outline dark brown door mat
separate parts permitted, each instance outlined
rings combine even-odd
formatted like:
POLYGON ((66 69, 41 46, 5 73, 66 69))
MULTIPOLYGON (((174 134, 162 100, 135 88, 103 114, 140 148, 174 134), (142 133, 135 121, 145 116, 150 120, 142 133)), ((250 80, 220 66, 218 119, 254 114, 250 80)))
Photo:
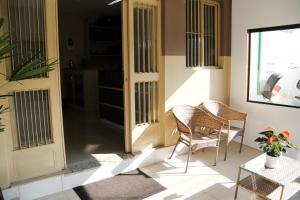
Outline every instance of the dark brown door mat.
POLYGON ((82 200, 140 200, 160 192, 167 189, 161 185, 149 176, 144 173, 139 169, 137 169, 126 173, 123 173, 107 179, 74 188, 74 190, 77 194, 82 200))

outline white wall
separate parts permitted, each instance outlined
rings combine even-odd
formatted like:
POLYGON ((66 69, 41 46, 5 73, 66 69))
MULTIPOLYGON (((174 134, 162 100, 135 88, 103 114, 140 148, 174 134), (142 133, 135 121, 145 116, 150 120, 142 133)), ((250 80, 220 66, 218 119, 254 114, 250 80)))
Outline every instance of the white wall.
MULTIPOLYGON (((239 109, 248 113, 248 119, 245 138, 245 144, 250 146, 257 147, 257 144, 253 142, 259 132, 270 125, 279 130, 289 130, 292 135, 292 141, 300 147, 300 109, 267 105, 251 103, 246 103, 247 83, 247 29, 291 24, 300 23, 300 0, 233 0, 232 7, 232 53, 231 84, 231 89, 230 102, 231 106, 239 109)), ((290 151, 289 155, 300 160, 300 150, 296 151, 290 151)))

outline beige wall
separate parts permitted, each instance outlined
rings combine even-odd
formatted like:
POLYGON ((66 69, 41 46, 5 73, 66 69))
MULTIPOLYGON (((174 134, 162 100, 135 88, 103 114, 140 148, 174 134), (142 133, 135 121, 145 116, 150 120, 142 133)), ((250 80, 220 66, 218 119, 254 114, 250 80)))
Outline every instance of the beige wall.
MULTIPOLYGON (((10 182, 10 170, 9 172, 11 162, 10 161, 11 152, 10 151, 11 145, 8 145, 12 143, 11 142, 9 139, 9 134, 11 134, 10 129, 10 127, 6 124, 9 124, 10 118, 9 114, 7 111, 6 113, 1 115, 1 122, 7 126, 5 126, 5 132, 0 133, 0 186, 1 188, 5 188, 9 186, 10 182)), ((8 106, 8 100, 6 99, 0 99, 0 105, 8 106)), ((5 66, 0 64, 0 68, 2 68, 5 66)))
MULTIPOLYGON (((300 109, 252 103, 246 102, 247 96, 247 29, 285 25, 299 23, 300 21, 300 11, 299 13, 300 4, 300 0, 263 0, 233 0, 232 9, 233 10, 232 15, 232 68, 231 90, 230 101, 232 106, 248 113, 248 117, 247 122, 244 142, 249 145, 257 148, 257 144, 253 142, 257 135, 257 133, 263 130, 270 125, 279 130, 289 130, 292 135, 292 142, 293 142, 300 146, 300 128, 299 123, 300 113, 300 109)), ((300 150, 296 151, 290 151, 289 155, 300 159, 300 150)))
POLYGON ((230 55, 230 45, 231 15, 231 1, 227 0, 221 3, 221 48, 220 52, 221 56, 221 61, 223 69, 202 69, 204 68, 190 69, 186 68, 185 61, 185 0, 165 0, 162 2, 163 12, 163 17, 162 21, 163 27, 163 42, 165 81, 165 145, 169 146, 175 143, 178 137, 176 131, 176 125, 173 117, 170 111, 173 106, 181 104, 198 105, 203 101, 212 99, 228 103, 229 97, 229 93, 230 55))
POLYGON ((173 144, 177 140, 176 125, 171 112, 170 111, 173 106, 183 104, 195 105, 199 105, 202 101, 206 101, 211 99, 216 100, 222 101, 227 103, 229 98, 228 94, 228 79, 230 64, 230 57, 224 57, 224 58, 228 64, 224 65, 224 69, 187 69, 185 66, 185 56, 164 56, 165 64, 165 145, 169 146, 173 144))
MULTIPOLYGON (((10 126, 7 125, 10 123, 10 117, 9 112, 4 112, 6 113, 1 114, 1 123, 5 125, 5 131, 0 133, 0 186, 1 188, 5 188, 9 186, 10 182, 10 170, 9 172, 11 162, 10 162, 12 141, 10 139, 10 133, 11 135, 10 126)), ((0 15, 1 17, 5 17, 7 16, 6 5, 6 1, 0 0, 0 15)), ((6 74, 6 62, 1 61, 3 62, 0 62, 0 73, 2 74, 6 74)), ((9 107, 9 102, 8 98, 1 98, 0 101, 0 105, 2 105, 5 107, 9 107)), ((0 30, 0 35, 5 34, 8 29, 7 25, 7 21, 6 20, 2 28, 0 30)), ((6 77, 4 76, 0 76, 0 81, 2 84, 6 82, 6 77)), ((5 96, 6 92, 1 86, 0 88, 0 94, 5 96)))

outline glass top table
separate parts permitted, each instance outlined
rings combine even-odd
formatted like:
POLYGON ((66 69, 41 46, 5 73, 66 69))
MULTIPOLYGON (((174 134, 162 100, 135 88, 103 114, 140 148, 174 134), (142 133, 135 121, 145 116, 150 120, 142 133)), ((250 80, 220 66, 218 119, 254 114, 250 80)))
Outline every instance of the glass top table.
POLYGON ((238 187, 240 186, 248 190, 253 192, 257 195, 267 199, 287 199, 297 192, 300 188, 300 181, 297 181, 297 178, 300 177, 300 161, 285 156, 281 156, 278 168, 274 169, 269 169, 264 166, 266 157, 267 155, 263 154, 259 156, 241 165, 240 165, 237 182, 236 189, 235 199, 237 199, 238 187), (242 171, 248 172, 250 175, 240 181, 241 170, 242 171))

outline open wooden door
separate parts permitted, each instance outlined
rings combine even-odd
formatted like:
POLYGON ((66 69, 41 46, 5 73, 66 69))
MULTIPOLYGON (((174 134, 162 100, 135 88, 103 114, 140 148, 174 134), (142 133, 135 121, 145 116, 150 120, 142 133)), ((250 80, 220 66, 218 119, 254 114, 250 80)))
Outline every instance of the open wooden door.
POLYGON ((160 0, 122 0, 123 8, 123 58, 125 77, 125 84, 124 88, 125 94, 125 99, 126 151, 131 152, 136 152, 155 147, 163 144, 163 137, 162 114, 164 110, 163 93, 163 85, 161 59, 161 20, 160 16, 161 8, 161 4, 160 0))
MULTIPOLYGON (((1 88, 1 93, 11 94, 15 97, 10 97, 7 101, 7 106, 10 106, 9 118, 6 125, 6 130, 9 140, 8 148, 10 175, 10 182, 13 182, 48 174, 62 170, 65 166, 64 146, 62 120, 59 65, 56 65, 54 71, 47 74, 17 83, 10 83, 1 88)), ((1 72, 8 74, 17 66, 23 56, 27 54, 36 54, 50 58, 58 58, 59 55, 58 48, 57 0, 0 0, 1 14, 5 19, 7 30, 10 33, 12 41, 17 44, 16 48, 13 52, 14 58, 2 63, 1 72)), ((6 78, 1 77, 2 81, 6 78)))

